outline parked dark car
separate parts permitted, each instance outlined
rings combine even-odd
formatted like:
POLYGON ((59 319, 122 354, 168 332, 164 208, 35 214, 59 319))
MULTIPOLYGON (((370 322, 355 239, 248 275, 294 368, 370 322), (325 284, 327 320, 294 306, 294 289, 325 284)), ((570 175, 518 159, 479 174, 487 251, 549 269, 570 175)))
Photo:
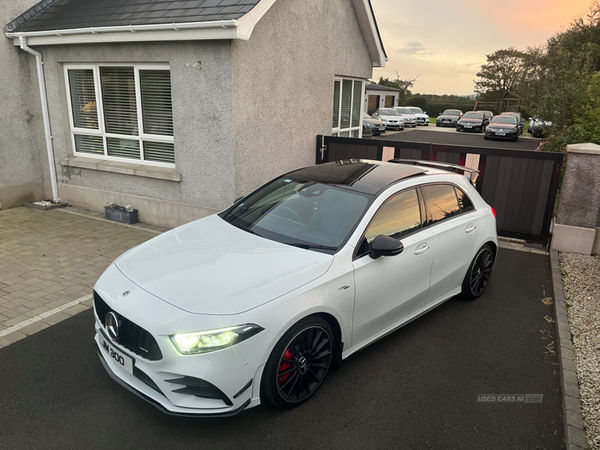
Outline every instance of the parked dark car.
POLYGON ((517 141, 519 134, 519 130, 518 121, 516 117, 508 115, 500 115, 498 116, 494 116, 485 131, 484 139, 494 138, 503 139, 509 139, 515 141, 517 141))
POLYGON ((374 119, 369 115, 367 113, 363 113, 363 137, 368 137, 369 135, 374 136, 380 135, 385 132, 386 128, 386 124, 379 120, 374 119))
POLYGON ((552 127, 553 123, 549 121, 544 120, 538 116, 535 116, 529 119, 528 133, 532 134, 533 137, 542 138, 545 130, 546 130, 552 127))
POLYGON ((519 134, 522 134, 524 129, 524 119, 521 114, 520 112, 505 112, 500 115, 512 116, 518 119, 519 134))
POLYGON ((438 127, 442 126, 455 127, 459 119, 462 117, 463 113, 462 111, 455 109, 447 109, 441 114, 437 117, 436 122, 436 126, 438 127))
POLYGON ((470 131, 483 132, 488 124, 489 121, 483 112, 467 112, 457 121, 456 129, 458 132, 463 131, 470 131))

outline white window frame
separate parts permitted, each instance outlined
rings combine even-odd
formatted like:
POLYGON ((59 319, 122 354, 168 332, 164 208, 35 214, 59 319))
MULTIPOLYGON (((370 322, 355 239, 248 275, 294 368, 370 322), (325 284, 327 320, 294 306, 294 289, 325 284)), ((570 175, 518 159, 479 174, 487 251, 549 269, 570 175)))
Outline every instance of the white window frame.
POLYGON ((102 63, 98 64, 63 64, 70 127, 71 141, 74 156, 142 165, 165 167, 175 167, 175 164, 171 163, 144 160, 143 140, 157 142, 170 143, 174 144, 174 136, 169 136, 148 134, 144 133, 141 98, 140 70, 170 70, 170 66, 166 64, 137 64, 115 63, 102 63), (100 67, 126 67, 134 69, 135 97, 138 122, 138 136, 109 133, 105 132, 103 102, 101 88, 100 67), (99 129, 95 130, 88 128, 79 128, 74 126, 70 83, 68 70, 93 70, 97 112, 99 129), (138 141, 140 150, 140 159, 108 156, 107 138, 115 138, 138 141), (75 134, 103 137, 104 155, 77 152, 75 140, 75 134))
MULTIPOLYGON (((363 79, 336 76, 334 79, 334 90, 335 88, 335 82, 340 81, 340 88, 338 109, 339 110, 337 127, 332 128, 332 135, 337 136, 344 132, 348 132, 350 137, 352 137, 352 132, 358 130, 359 132, 359 138, 362 138, 363 128, 363 112, 362 105, 364 104, 365 88, 365 80, 363 79), (342 98, 343 80, 356 81, 361 82, 361 95, 359 113, 359 125, 354 127, 345 128, 341 128, 342 112, 342 98)), ((353 83, 352 88, 350 104, 350 125, 352 125, 352 110, 354 103, 354 85, 353 83)))

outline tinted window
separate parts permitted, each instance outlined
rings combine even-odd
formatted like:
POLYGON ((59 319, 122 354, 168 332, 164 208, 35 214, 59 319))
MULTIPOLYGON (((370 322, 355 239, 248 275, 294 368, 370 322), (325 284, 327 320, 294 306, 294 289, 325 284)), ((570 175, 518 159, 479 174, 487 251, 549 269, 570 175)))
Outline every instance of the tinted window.
POLYGON ((474 210, 475 209, 471 201, 467 195, 461 189, 457 188, 455 188, 461 213, 463 213, 474 210))
POLYGON ((328 246, 334 250, 341 245, 354 229, 370 202, 368 196, 362 194, 320 183, 298 179, 290 174, 267 184, 235 206, 221 214, 222 218, 234 226, 271 240, 298 246, 328 246))
POLYGON ((387 235, 397 239, 400 239, 421 227, 421 215, 418 197, 415 189, 410 189, 399 193, 391 197, 379 210, 375 215, 365 233, 365 237, 361 243, 358 250, 357 255, 363 255, 370 252, 371 244, 376 237, 380 235, 387 235))
POLYGON ((456 195, 453 186, 439 184, 441 185, 433 185, 423 186, 422 189, 423 190, 427 208, 428 220, 428 224, 431 225, 443 220, 457 215, 460 211, 456 195))

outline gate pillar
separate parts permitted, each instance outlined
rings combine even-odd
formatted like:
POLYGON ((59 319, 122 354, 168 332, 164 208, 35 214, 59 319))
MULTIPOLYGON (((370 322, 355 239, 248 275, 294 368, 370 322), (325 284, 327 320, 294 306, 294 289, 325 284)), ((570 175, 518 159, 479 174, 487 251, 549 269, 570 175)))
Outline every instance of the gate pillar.
POLYGON ((600 146, 588 143, 567 145, 567 161, 559 201, 558 209, 553 230, 552 247, 559 251, 586 254, 600 254, 600 146))

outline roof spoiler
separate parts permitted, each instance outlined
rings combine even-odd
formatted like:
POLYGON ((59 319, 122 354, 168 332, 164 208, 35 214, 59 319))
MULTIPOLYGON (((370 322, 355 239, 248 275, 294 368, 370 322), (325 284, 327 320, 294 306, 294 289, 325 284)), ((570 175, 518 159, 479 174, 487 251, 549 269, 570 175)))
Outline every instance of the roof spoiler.
POLYGON ((479 170, 473 169, 455 164, 420 160, 401 159, 398 158, 387 161, 393 163, 406 164, 422 166, 436 168, 450 171, 455 173, 459 173, 460 170, 464 176, 468 178, 473 186, 475 186, 480 174, 479 170))

